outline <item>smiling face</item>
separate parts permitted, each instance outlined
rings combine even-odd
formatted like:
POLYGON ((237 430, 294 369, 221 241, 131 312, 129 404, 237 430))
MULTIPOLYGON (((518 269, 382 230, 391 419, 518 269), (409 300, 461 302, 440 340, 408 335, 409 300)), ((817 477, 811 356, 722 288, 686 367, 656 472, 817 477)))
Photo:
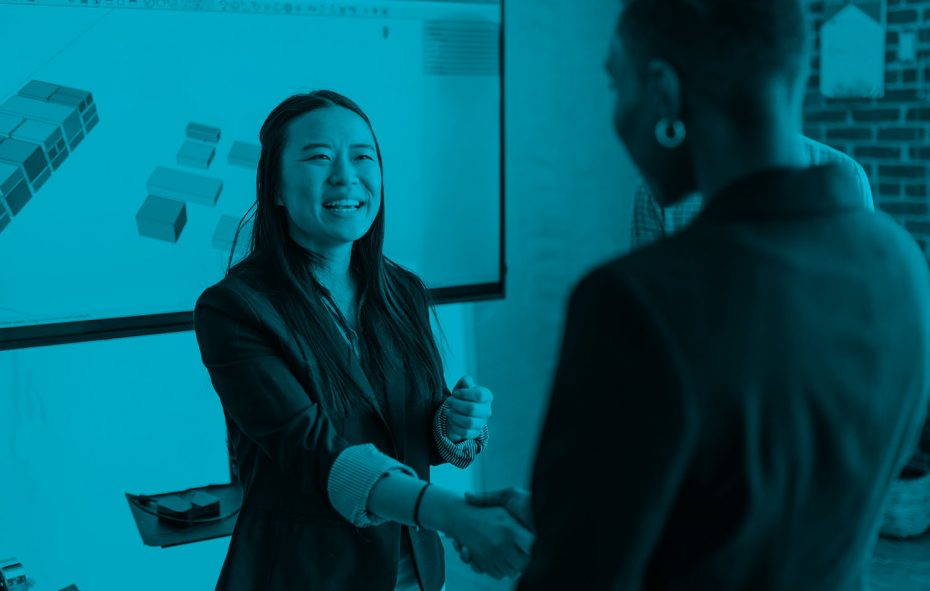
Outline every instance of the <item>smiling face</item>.
POLYGON ((289 234, 293 240, 308 250, 325 255, 335 249, 349 247, 368 232, 381 206, 382 177, 373 135, 365 121, 351 110, 336 106, 318 109, 302 114, 289 123, 281 157, 281 179, 275 203, 286 208, 289 234))

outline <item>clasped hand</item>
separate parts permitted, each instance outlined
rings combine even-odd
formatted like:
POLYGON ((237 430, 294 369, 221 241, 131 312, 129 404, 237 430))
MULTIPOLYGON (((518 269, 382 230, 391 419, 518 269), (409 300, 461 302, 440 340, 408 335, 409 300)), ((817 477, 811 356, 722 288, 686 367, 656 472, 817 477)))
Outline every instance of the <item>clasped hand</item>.
POLYGON ((534 538, 532 520, 530 512, 530 494, 522 489, 510 488, 505 490, 480 494, 466 494, 469 507, 465 510, 470 513, 461 519, 455 532, 450 532, 454 546, 463 561, 478 573, 485 573, 497 579, 518 576, 527 567, 534 538))
POLYGON ((479 437, 491 415, 491 407, 493 400, 493 395, 489 389, 476 384, 470 376, 463 376, 457 383, 448 400, 446 411, 446 436, 455 443, 479 437))

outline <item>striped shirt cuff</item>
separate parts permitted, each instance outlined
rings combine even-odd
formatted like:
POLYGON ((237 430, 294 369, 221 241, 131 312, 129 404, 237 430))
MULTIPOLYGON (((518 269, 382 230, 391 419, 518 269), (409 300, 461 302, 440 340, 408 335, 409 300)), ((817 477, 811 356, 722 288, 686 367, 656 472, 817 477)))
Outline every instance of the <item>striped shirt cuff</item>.
POLYGON ((387 521, 367 511, 368 496, 377 481, 391 471, 397 470, 414 477, 418 476, 412 469, 378 450, 373 444, 362 444, 349 447, 340 453, 332 466, 327 484, 327 494, 332 505, 341 516, 357 527, 368 527, 381 524, 387 521))
POLYGON ((487 444, 489 437, 488 427, 486 424, 478 437, 458 443, 453 442, 447 435, 447 406, 450 398, 447 398, 436 412, 434 420, 434 439, 439 455, 443 461, 447 462, 458 468, 467 468, 487 444))

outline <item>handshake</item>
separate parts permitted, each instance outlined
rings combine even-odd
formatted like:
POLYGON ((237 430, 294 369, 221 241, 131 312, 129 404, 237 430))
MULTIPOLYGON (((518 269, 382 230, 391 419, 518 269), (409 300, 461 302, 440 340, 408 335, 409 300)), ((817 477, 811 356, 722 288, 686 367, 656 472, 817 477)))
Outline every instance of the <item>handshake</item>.
POLYGON ((503 490, 476 494, 466 493, 466 503, 461 508, 463 513, 455 518, 456 527, 446 532, 453 540, 453 545, 463 562, 470 565, 475 572, 488 574, 496 579, 519 576, 528 565, 531 550, 534 540, 533 527, 530 505, 530 493, 523 489, 511 487, 503 490))

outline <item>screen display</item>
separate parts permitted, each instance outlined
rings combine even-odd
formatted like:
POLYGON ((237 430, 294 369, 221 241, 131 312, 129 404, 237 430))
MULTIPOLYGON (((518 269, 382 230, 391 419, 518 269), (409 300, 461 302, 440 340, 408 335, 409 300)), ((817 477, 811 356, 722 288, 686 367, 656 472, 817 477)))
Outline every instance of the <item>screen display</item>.
MULTIPOLYGON (((335 3, 199 0, 38 0, 0 4, 0 163, 0 343, 33 328, 52 336, 56 326, 105 322, 112 327, 190 310, 201 291, 224 276, 239 222, 254 203, 259 130, 267 114, 287 96, 316 89, 332 89, 356 101, 369 116, 383 151, 386 225, 385 254, 420 275, 433 290, 502 289, 502 253, 500 3, 401 1, 335 3)), ((245 223, 235 257, 241 255, 250 227, 245 223)))

